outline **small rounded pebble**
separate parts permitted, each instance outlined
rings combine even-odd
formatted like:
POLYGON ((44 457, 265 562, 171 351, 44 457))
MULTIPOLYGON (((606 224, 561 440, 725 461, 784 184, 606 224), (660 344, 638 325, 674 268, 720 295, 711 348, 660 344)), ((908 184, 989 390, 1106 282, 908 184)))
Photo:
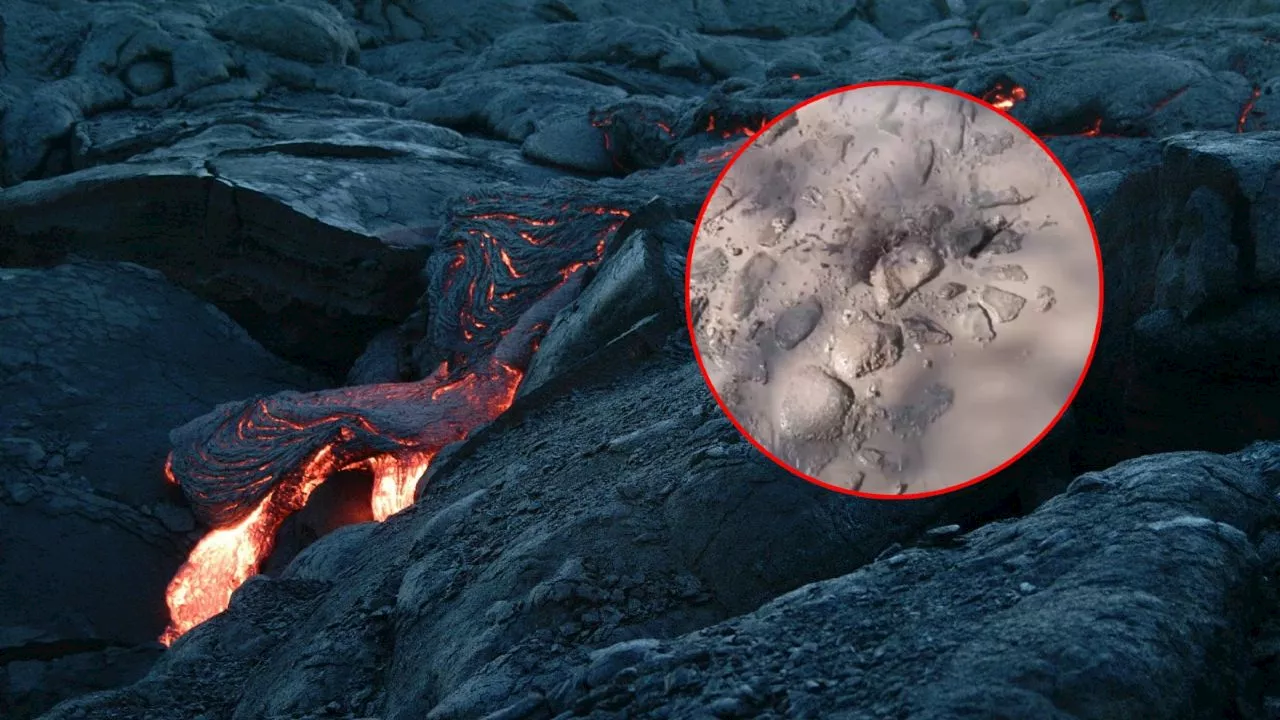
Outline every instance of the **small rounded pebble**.
POLYGON ((1021 249, 1023 244, 1023 235, 1020 233, 1010 228, 1006 228, 996 233, 985 250, 992 255, 998 255, 1014 253, 1021 249))
POLYGON ((775 325, 775 339, 780 348, 790 350, 808 337, 822 317, 823 309, 819 301, 814 297, 810 297, 784 310, 779 316, 775 325))
POLYGON ((797 214, 794 208, 788 207, 775 216, 770 223, 772 232, 776 235, 780 235, 790 228, 795 223, 797 214))
POLYGON ((871 321, 853 325, 836 337, 831 350, 831 367, 836 376, 847 382, 896 364, 901 357, 903 346, 902 330, 895 325, 871 321))
POLYGON ((817 439, 834 437, 842 429, 845 416, 851 407, 854 399, 852 389, 816 366, 807 366, 788 379, 780 388, 779 428, 783 434, 795 439, 817 439))
POLYGON ((713 248, 696 258, 692 279, 703 282, 713 282, 720 279, 727 272, 729 264, 728 258, 723 250, 719 248, 713 248))
POLYGON ((980 269, 979 274, 987 278, 998 281, 1023 282, 1027 281, 1030 277, 1020 265, 1012 264, 1000 265, 980 269))

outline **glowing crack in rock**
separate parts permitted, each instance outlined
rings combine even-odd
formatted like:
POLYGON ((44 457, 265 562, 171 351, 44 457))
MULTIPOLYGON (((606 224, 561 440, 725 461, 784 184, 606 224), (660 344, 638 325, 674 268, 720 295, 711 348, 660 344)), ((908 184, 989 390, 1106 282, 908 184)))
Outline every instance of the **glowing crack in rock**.
POLYGON ((213 528, 195 547, 165 592, 171 620, 160 639, 165 645, 226 608, 235 589, 256 572, 273 548, 276 532, 285 519, 305 505, 312 492, 336 471, 364 466, 373 475, 372 514, 380 522, 412 504, 418 484, 439 451, 501 415, 513 402, 529 362, 556 313, 579 295, 585 273, 602 259, 607 240, 630 214, 626 209, 598 204, 585 206, 525 198, 506 203, 517 210, 498 208, 496 199, 472 198, 442 233, 440 246, 427 264, 434 316, 428 334, 447 354, 433 374, 420 381, 348 387, 305 393, 291 391, 225 404, 171 432, 174 447, 164 466, 166 479, 180 486, 200 519, 213 528))
POLYGON ((1236 128, 1236 133, 1244 133, 1251 115, 1254 114, 1256 105, 1261 95, 1261 88, 1257 86, 1253 86, 1250 96, 1246 101, 1237 117, 1236 128))
MULTIPOLYGON (((723 141, 748 139, 759 133, 769 122, 772 115, 754 112, 719 114, 712 112, 683 119, 652 117, 662 111, 655 108, 646 108, 630 105, 592 112, 590 123, 600 131, 604 149, 615 169, 629 172, 646 167, 653 168, 667 163, 682 164, 685 160, 684 151, 672 151, 682 140, 723 141)), ((801 79, 798 74, 791 79, 801 79)), ((736 151, 736 146, 729 153, 736 151)))

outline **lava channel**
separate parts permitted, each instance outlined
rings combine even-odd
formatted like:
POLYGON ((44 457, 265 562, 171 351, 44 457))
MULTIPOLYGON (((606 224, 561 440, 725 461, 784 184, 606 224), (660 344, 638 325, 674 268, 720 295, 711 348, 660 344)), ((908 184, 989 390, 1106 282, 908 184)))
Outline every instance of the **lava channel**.
POLYGON ((281 522, 305 505, 310 494, 335 471, 364 467, 375 477, 370 507, 380 521, 412 504, 418 483, 436 454, 445 446, 465 439, 474 429, 495 419, 512 404, 529 362, 555 314, 577 296, 585 280, 581 270, 599 263, 607 240, 630 213, 624 209, 597 205, 552 207, 530 201, 524 212, 503 211, 472 197, 467 208, 441 236, 450 239, 428 264, 436 304, 431 332, 452 352, 429 377, 417 382, 348 387, 308 393, 290 391, 224 405, 172 431, 173 449, 165 465, 166 478, 180 486, 200 520, 214 529, 199 541, 165 592, 171 619, 160 639, 165 645, 226 608, 235 589, 256 572, 270 553, 281 522))

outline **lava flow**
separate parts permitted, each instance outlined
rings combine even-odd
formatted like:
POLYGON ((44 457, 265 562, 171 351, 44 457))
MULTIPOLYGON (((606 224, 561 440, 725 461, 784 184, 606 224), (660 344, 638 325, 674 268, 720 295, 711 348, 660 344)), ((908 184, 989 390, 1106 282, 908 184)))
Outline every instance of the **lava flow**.
POLYGON ((416 382, 347 387, 309 393, 289 392, 223 405, 171 432, 174 448, 165 465, 166 478, 180 485, 200 520, 214 528, 200 540, 165 592, 171 619, 160 640, 167 645, 195 626, 225 609, 234 590, 256 572, 272 549, 276 532, 287 516, 303 507, 311 493, 334 472, 364 466, 374 475, 371 503, 374 518, 380 521, 412 504, 418 483, 435 455, 445 446, 465 439, 474 429, 495 419, 512 404, 528 363, 555 314, 575 298, 583 285, 583 269, 601 261, 607 239, 630 213, 624 208, 537 205, 538 214, 503 211, 470 197, 469 206, 440 237, 449 239, 427 265, 434 299, 432 334, 450 354, 429 377, 416 382))

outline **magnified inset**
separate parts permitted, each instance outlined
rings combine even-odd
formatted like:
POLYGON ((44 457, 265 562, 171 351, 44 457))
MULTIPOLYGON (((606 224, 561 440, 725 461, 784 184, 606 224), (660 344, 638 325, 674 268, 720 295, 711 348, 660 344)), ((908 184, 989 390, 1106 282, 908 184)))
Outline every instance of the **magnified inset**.
POLYGON ((1101 267, 1096 237, 1080 195, 1058 161, 1019 123, 979 101, 947 89, 919 84, 879 83, 852 87, 817 97, 773 121, 726 169, 704 206, 690 252, 687 294, 691 334, 704 375, 724 410, 753 444, 792 471, 835 490, 879 497, 919 497, 958 489, 991 475, 1029 450, 1061 416, 1086 373, 1100 325, 1101 267))

